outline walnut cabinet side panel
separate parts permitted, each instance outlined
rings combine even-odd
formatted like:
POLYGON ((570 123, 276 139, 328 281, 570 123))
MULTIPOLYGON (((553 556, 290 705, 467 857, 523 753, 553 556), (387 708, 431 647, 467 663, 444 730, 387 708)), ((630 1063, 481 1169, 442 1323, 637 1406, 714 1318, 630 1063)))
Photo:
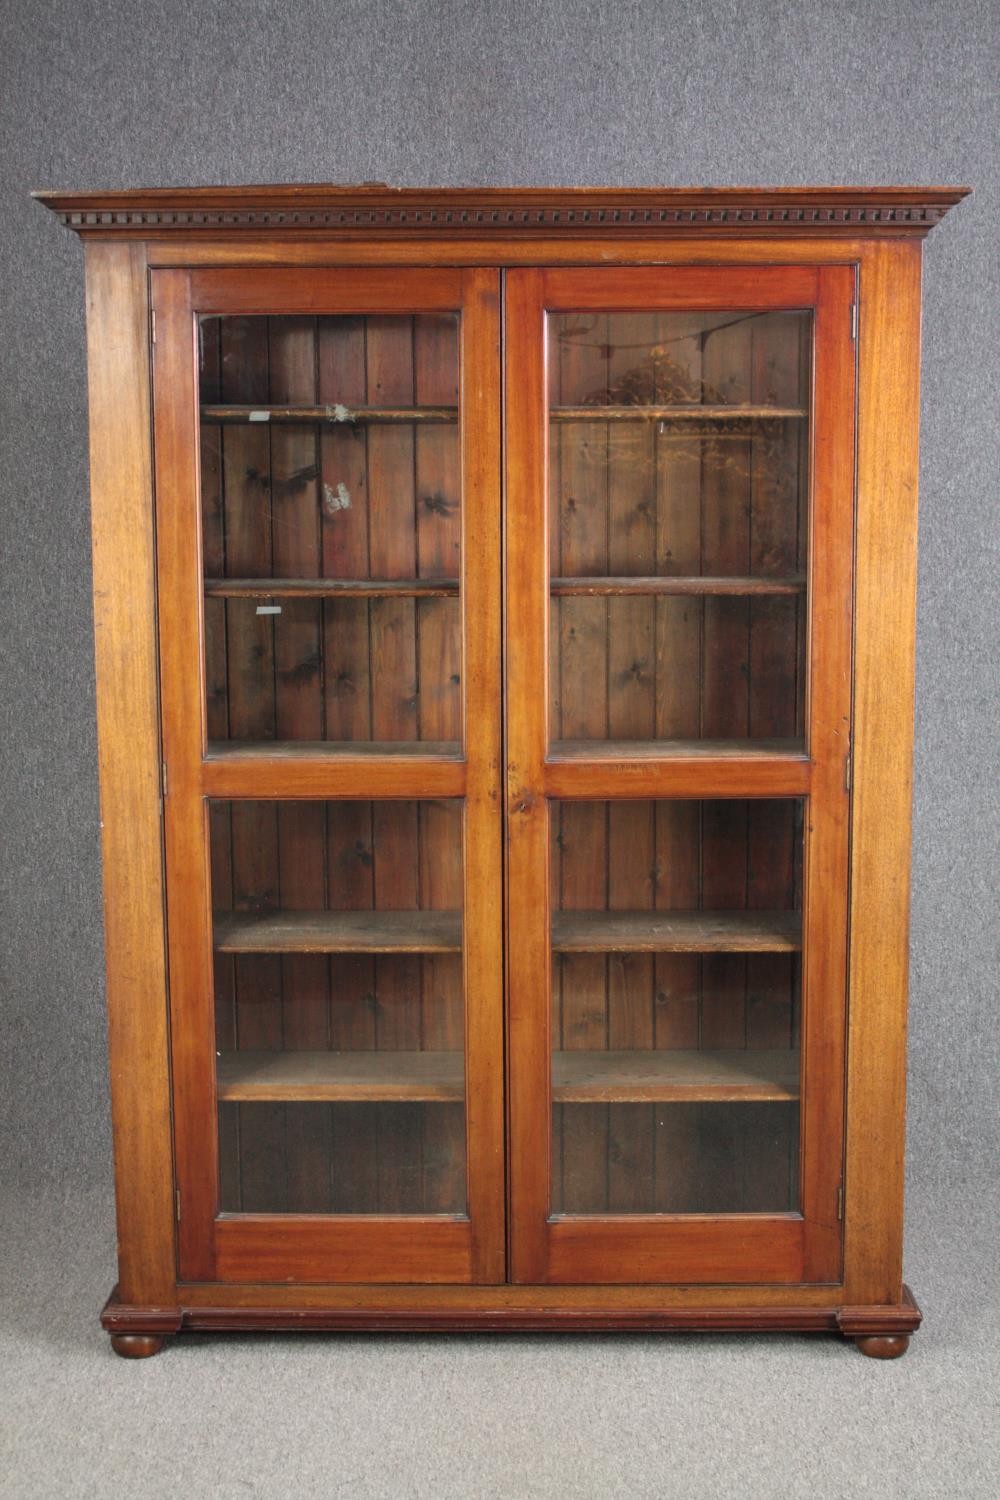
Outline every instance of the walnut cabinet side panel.
POLYGON ((160 793, 146 246, 140 243, 96 243, 87 247, 87 307, 94 610, 109 1042, 116 1185, 120 1295, 129 1302, 157 1304, 176 1297, 160 793))
POLYGON ((846 1170, 845 1175, 845 1300, 851 1304, 897 1304, 902 1296, 902 1248, 915 629, 920 335, 921 243, 879 244, 867 245, 860 263, 854 718, 846 1170))

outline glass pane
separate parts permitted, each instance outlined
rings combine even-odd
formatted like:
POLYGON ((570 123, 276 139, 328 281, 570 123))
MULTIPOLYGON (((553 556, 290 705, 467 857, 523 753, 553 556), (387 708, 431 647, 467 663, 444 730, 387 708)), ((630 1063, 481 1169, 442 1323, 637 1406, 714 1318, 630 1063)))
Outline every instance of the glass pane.
POLYGON ((566 1214, 794 1211, 798 1204, 799 1062, 803 817, 801 798, 760 801, 641 801, 550 804, 552 845, 553 1089, 552 1212, 566 1214))
POLYGON ((415 802, 309 802, 215 801, 210 804, 221 1204, 222 1212, 463 1214, 466 1208, 462 935, 462 804, 454 800, 415 802))
POLYGON ((547 330, 550 383, 550 734, 569 751, 573 741, 789 741, 797 747, 803 736, 811 312, 567 313, 549 316, 547 330))
POLYGON ((410 316, 205 317, 200 320, 201 477, 205 584, 205 631, 209 739, 215 741, 417 742, 455 749, 461 736, 461 647, 459 605, 461 517, 458 314, 410 316))

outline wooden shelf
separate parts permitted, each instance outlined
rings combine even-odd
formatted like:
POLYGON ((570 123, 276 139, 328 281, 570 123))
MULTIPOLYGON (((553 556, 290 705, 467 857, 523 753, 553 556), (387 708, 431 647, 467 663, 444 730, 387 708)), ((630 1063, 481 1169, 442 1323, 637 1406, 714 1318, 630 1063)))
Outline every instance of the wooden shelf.
POLYGON ((808 415, 807 410, 796 407, 779 407, 764 405, 729 406, 725 405, 630 405, 620 406, 606 405, 565 405, 549 407, 549 419, 555 422, 591 421, 596 422, 643 421, 713 421, 779 419, 802 419, 808 415))
POLYGON ((453 424, 457 422, 457 408, 452 406, 384 407, 333 405, 322 406, 300 405, 279 405, 262 403, 258 405, 226 405, 204 404, 200 407, 201 421, 228 424, 318 424, 336 426, 378 423, 399 424, 453 424))
MULTIPOLYGON (((256 913, 216 912, 214 923, 215 950, 227 953, 444 953, 461 951, 461 914, 453 911, 320 911, 256 913)), ((801 948, 801 918, 797 912, 567 911, 552 914, 552 950, 559 953, 653 952, 793 952, 801 948)))
POLYGON ((460 590, 457 579, 395 579, 385 580, 309 578, 300 579, 205 578, 204 593, 210 597, 255 598, 328 598, 429 597, 457 596, 460 590))
POLYGON ((553 1100, 560 1103, 637 1102, 746 1102, 794 1100, 799 1096, 799 1054, 792 1051, 602 1051, 572 1050, 553 1054, 553 1100))
MULTIPOLYGON (((796 1100, 799 1095, 799 1055, 793 1051, 558 1051, 553 1058, 553 1103, 755 1102, 796 1100)), ((216 1061, 219 1100, 251 1102, 461 1102, 464 1097, 464 1058, 462 1052, 222 1052, 216 1061)))
POLYGON ((208 742, 208 756, 212 761, 237 760, 251 760, 314 761, 318 756, 329 760, 365 758, 426 758, 433 761, 445 758, 461 762, 462 749, 460 741, 339 741, 220 740, 208 742))
MULTIPOLYGON (((260 598, 305 598, 450 597, 459 595, 459 581, 455 579, 297 579, 205 578, 204 592, 209 597, 260 598)), ((757 596, 794 595, 804 592, 806 579, 799 576, 782 578, 740 577, 693 577, 610 576, 606 577, 552 577, 550 587, 553 596, 651 595, 684 596, 757 596)))
MULTIPOLYGON (((203 421, 224 424, 319 424, 335 426, 375 423, 404 424, 455 424, 458 419, 458 408, 450 406, 385 407, 334 405, 319 406, 260 403, 231 405, 202 404, 199 411, 203 421)), ((555 422, 619 422, 642 421, 680 422, 712 422, 804 419, 808 414, 807 409, 769 406, 684 405, 572 406, 551 406, 548 417, 555 422)))
POLYGON ((686 740, 616 740, 595 739, 591 740, 553 740, 547 760, 552 761, 602 763, 606 761, 655 760, 677 758, 712 759, 724 757, 740 760, 770 759, 777 755, 801 758, 805 753, 804 739, 714 740, 708 739, 686 740))
POLYGON ((454 911, 298 911, 292 912, 248 913, 216 912, 214 919, 214 947, 221 953, 460 953, 462 945, 462 913, 454 911))
MULTIPOLYGON (((450 597, 459 595, 459 581, 455 579, 296 579, 206 578, 204 584, 205 596, 244 598, 305 598, 450 597)), ((606 577, 552 577, 550 587, 553 596, 651 595, 684 596, 751 596, 797 595, 805 590, 805 579, 801 576, 782 578, 736 577, 691 577, 610 576, 606 577)))
POLYGON ((217 1057, 218 1097, 223 1100, 364 1102, 369 1101, 458 1102, 464 1098, 464 1057, 462 1052, 394 1052, 390 1051, 320 1052, 246 1052, 224 1052, 217 1057))
POLYGON ((559 953, 656 952, 708 953, 713 952, 792 952, 801 949, 801 916, 798 912, 602 911, 557 911, 552 918, 552 950, 559 953))
POLYGON ((800 576, 782 578, 744 577, 696 577, 692 576, 660 577, 639 576, 631 577, 552 577, 549 590, 553 596, 581 595, 588 596, 611 595, 686 595, 701 596, 794 595, 804 592, 805 579, 800 576))

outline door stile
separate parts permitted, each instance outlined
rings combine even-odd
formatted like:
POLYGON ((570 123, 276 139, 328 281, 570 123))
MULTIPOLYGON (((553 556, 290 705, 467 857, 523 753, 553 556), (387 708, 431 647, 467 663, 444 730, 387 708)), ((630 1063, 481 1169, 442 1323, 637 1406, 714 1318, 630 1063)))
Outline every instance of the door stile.
POLYGON ((806 1226, 802 1280, 835 1281, 842 1270, 842 1224, 840 1220, 844 1153, 848 928, 848 861, 849 853, 855 433, 855 351, 849 328, 856 280, 853 266, 821 267, 815 311, 811 591, 807 717, 811 777, 803 917, 802 1154, 801 1207, 806 1226), (810 994, 822 996, 822 1004, 810 1003, 810 994))
POLYGON ((463 271, 462 363, 463 571, 465 813, 464 890, 467 1128, 467 1189, 472 1232, 472 1279, 496 1283, 504 1280, 506 1260, 503 1043, 503 903, 501 626, 500 303, 498 270, 477 268, 463 271))
POLYGON ((212 1226, 217 1204, 218 1151, 214 1123, 215 1109, 213 975, 211 956, 211 906, 206 807, 200 780, 204 734, 201 601, 200 490, 197 437, 196 334, 187 271, 153 272, 153 298, 158 336, 153 347, 154 425, 157 527, 157 564, 164 771, 164 819, 175 1157, 179 1189, 178 1248, 180 1273, 189 1280, 212 1279, 216 1270, 212 1226))
POLYGON ((543 788, 548 702, 547 619, 546 390, 544 328, 543 273, 535 268, 506 274, 506 406, 507 608, 506 699, 507 703, 508 987, 510 1218, 510 1260, 512 1280, 526 1282, 545 1280, 546 1212, 551 1156, 551 1103, 547 1061, 550 1043, 551 979, 545 916, 550 905, 548 810, 543 788))

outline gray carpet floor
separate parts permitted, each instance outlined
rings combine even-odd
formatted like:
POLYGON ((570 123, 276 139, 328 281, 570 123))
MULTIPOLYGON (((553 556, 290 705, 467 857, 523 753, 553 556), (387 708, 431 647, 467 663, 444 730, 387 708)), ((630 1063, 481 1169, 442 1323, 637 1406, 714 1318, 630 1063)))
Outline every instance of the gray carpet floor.
POLYGON ((7 1200, 0 1225, 4 1306, 0 1339, 0 1495, 13 1497, 140 1496, 243 1500, 247 1497, 557 1497, 561 1500, 660 1497, 982 1497, 1000 1496, 996 1227, 990 1206, 970 1195, 946 1214, 911 1194, 907 1272, 927 1319, 906 1357, 893 1363, 868 1360, 829 1336, 186 1336, 149 1361, 127 1362, 114 1357, 95 1317, 114 1277, 108 1194, 82 1191, 62 1198, 7 1200))

